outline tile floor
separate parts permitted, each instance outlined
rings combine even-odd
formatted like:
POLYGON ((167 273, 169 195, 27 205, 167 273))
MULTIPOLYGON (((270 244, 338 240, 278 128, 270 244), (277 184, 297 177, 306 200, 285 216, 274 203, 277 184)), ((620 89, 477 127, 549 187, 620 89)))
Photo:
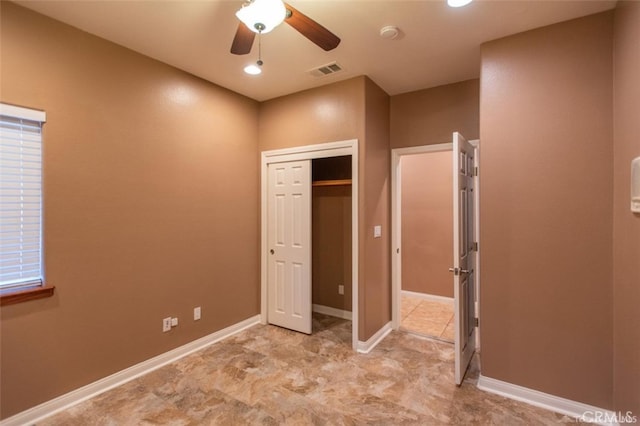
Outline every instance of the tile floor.
POLYGON ((401 328, 408 331, 431 337, 435 337, 448 342, 454 342, 455 337, 453 320, 454 312, 452 303, 425 300, 411 295, 402 294, 401 305, 401 328))
POLYGON ((478 390, 476 386, 479 360, 475 358, 467 378, 460 388, 453 384, 453 345, 403 332, 393 332, 368 354, 356 354, 351 347, 351 322, 314 313, 314 333, 309 336, 273 326, 258 325, 64 411, 37 424, 40 425, 235 425, 548 425, 573 422, 567 417, 478 390))

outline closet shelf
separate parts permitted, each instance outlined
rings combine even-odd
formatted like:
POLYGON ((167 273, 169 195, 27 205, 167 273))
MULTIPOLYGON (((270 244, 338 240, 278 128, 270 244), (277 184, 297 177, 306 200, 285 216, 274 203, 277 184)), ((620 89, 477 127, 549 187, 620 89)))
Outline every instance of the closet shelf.
POLYGON ((322 180, 314 181, 312 182, 312 186, 338 186, 351 185, 353 180, 349 179, 343 179, 341 180, 322 180))

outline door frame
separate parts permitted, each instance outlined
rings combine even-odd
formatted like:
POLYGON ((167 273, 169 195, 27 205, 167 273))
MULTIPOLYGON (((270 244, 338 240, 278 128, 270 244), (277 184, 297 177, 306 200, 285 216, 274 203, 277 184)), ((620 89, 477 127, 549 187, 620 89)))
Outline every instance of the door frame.
POLYGON ((267 170, 269 164, 301 160, 309 160, 339 156, 350 155, 352 160, 352 244, 351 248, 352 256, 352 347, 357 350, 358 338, 358 308, 359 304, 358 293, 358 261, 359 257, 358 248, 359 244, 358 209, 358 139, 341 141, 271 150, 261 152, 261 251, 260 259, 261 269, 261 303, 260 316, 262 324, 267 324, 268 300, 267 288, 268 272, 267 268, 268 262, 267 232, 268 216, 267 202, 268 198, 268 179, 267 170))
MULTIPOLYGON (((395 331, 400 327, 401 297, 401 285, 402 273, 401 268, 402 250, 400 250, 402 242, 401 237, 401 166, 400 161, 403 156, 426 153, 453 151, 453 142, 392 149, 391 174, 391 194, 392 202, 391 206, 392 276, 392 326, 395 331)), ((475 186, 476 190, 474 216, 476 226, 474 238, 480 244, 479 238, 480 234, 479 207, 479 177, 475 176, 475 186)), ((479 272, 480 264, 480 250, 475 252, 477 269, 476 280, 476 303, 475 310, 476 316, 480 319, 480 276, 479 272)), ((475 166, 479 168, 479 156, 480 148, 479 139, 469 141, 476 149, 475 166)), ((479 332, 476 332, 476 348, 480 348, 479 332)))

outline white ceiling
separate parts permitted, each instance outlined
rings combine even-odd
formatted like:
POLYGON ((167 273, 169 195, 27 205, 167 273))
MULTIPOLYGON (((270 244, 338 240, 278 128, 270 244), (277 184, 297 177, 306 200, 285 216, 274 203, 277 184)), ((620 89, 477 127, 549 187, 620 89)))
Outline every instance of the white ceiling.
POLYGON ((478 77, 480 65, 480 43, 546 25, 615 8, 615 0, 519 0, 515 1, 477 0, 463 8, 456 9, 448 7, 445 0, 411 1, 389 0, 289 0, 291 5, 329 29, 343 40, 334 51, 324 52, 285 23, 262 37, 263 74, 249 77, 242 70, 244 66, 257 60, 257 37, 251 54, 244 56, 231 55, 229 51, 238 22, 234 14, 242 6, 243 0, 201 0, 197 1, 137 0, 126 1, 66 0, 33 1, 17 0, 21 5, 186 71, 251 98, 261 101, 360 75, 368 75, 390 95, 402 93, 478 77), (337 60, 345 71, 320 78, 309 75, 306 71, 337 60), (392 40, 380 38, 379 31, 385 25, 396 25, 403 31, 400 38, 392 40))

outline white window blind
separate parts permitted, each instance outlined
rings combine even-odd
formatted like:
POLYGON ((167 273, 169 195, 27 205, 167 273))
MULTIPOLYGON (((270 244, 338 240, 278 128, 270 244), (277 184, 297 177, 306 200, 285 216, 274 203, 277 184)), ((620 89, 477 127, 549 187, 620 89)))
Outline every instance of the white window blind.
POLYGON ((41 130, 45 117, 44 112, 0 104, 0 290, 11 288, 39 285, 43 282, 42 265, 42 143, 41 130))

